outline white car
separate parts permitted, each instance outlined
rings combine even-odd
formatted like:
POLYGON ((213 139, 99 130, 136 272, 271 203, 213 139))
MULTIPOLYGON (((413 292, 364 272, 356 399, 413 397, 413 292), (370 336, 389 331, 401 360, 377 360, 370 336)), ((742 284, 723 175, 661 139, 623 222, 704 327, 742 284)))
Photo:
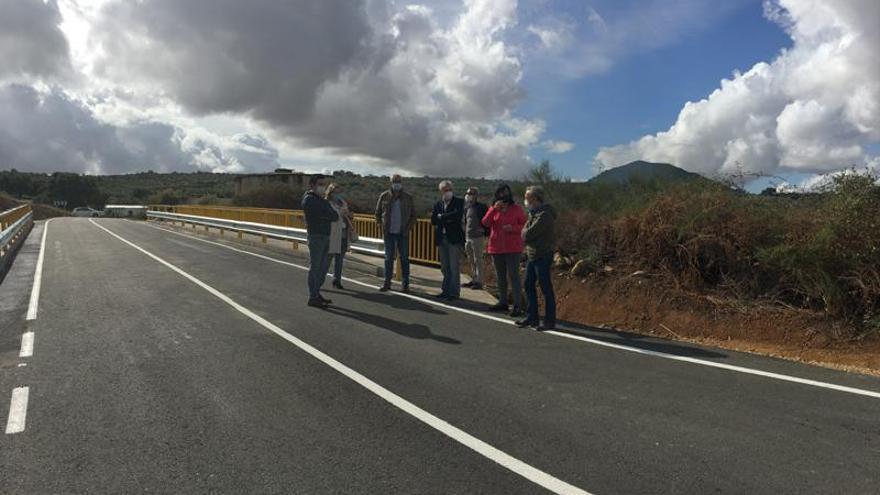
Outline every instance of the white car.
POLYGON ((102 214, 97 210, 87 207, 76 207, 72 212, 72 216, 77 217, 98 217, 102 214))

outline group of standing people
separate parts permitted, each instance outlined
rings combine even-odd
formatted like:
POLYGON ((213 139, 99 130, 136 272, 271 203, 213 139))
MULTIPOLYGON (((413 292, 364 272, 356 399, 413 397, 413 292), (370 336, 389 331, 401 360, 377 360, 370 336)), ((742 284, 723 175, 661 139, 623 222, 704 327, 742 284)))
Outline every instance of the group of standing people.
MULTIPOLYGON (((496 273, 499 301, 489 309, 518 317, 517 326, 546 330, 556 328, 555 297, 550 274, 555 248, 555 210, 546 202, 543 188, 533 185, 526 190, 522 206, 517 203, 509 186, 498 185, 490 206, 481 202, 478 188, 470 187, 463 198, 456 197, 452 181, 444 180, 438 186, 440 198, 433 206, 431 217, 443 275, 442 290, 436 297, 446 301, 459 299, 462 286, 478 290, 483 288, 483 258, 485 251, 491 256, 496 273), (470 282, 462 284, 460 280, 462 258, 469 260, 472 276, 470 282), (526 256, 525 277, 525 302, 522 297, 523 285, 520 276, 520 264, 524 251, 526 256), (539 319, 538 284, 543 294, 545 312, 543 320, 539 319)), ((349 207, 339 193, 339 185, 331 184, 325 192, 322 175, 310 177, 310 188, 302 200, 306 219, 311 264, 309 275, 310 306, 325 307, 332 302, 321 295, 320 289, 328 270, 331 256, 335 256, 334 287, 341 288, 342 259, 349 246, 357 239, 349 207)), ((400 258, 402 282, 401 290, 407 294, 410 289, 409 234, 417 219, 412 196, 403 190, 403 181, 401 175, 392 175, 390 189, 381 194, 376 205, 375 218, 383 237, 385 252, 384 282, 380 290, 389 292, 396 256, 400 258)))

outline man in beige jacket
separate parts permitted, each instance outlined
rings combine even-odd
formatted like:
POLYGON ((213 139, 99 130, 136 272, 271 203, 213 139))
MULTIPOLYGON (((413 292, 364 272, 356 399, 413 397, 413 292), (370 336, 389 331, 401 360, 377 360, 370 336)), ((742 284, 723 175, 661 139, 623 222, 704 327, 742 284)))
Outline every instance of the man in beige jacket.
POLYGON ((380 290, 387 291, 391 289, 391 282, 396 252, 400 254, 402 273, 402 292, 409 292, 410 269, 409 262, 409 233, 416 221, 416 214, 414 208, 412 196, 403 190, 402 177, 398 174, 391 176, 391 185, 389 190, 383 192, 378 199, 375 213, 377 222, 383 235, 385 254, 384 283, 380 290))

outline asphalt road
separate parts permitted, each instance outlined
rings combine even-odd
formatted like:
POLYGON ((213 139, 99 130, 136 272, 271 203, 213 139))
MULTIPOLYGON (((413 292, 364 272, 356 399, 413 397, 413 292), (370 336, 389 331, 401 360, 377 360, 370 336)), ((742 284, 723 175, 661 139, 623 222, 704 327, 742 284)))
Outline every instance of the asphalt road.
POLYGON ((275 255, 253 256, 230 248, 124 220, 55 219, 48 227, 37 319, 25 321, 41 227, 35 228, 0 293, 0 419, 10 415, 12 389, 27 387, 26 428, 0 437, 0 493, 542 493, 555 492, 624 493, 880 493, 880 380, 766 358, 587 329, 569 332, 592 342, 533 332, 428 301, 381 293, 350 280, 345 291, 325 290, 335 303, 328 311, 306 307, 306 272, 275 255), (19 358, 22 332, 34 334, 33 356, 19 358), (801 383, 752 373, 768 372, 821 383, 801 383), (658 354, 633 353, 626 349, 646 349, 658 354))

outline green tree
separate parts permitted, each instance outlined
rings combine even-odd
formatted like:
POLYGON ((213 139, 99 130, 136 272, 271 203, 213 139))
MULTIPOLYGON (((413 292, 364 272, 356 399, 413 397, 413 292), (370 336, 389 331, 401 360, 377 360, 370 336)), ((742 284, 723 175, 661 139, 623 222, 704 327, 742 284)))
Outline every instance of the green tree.
POLYGON ((62 173, 58 172, 53 174, 49 183, 48 193, 50 201, 62 200, 67 202, 67 207, 72 208, 83 206, 88 206, 98 208, 102 208, 106 200, 107 196, 101 192, 94 177, 70 173, 62 173))

